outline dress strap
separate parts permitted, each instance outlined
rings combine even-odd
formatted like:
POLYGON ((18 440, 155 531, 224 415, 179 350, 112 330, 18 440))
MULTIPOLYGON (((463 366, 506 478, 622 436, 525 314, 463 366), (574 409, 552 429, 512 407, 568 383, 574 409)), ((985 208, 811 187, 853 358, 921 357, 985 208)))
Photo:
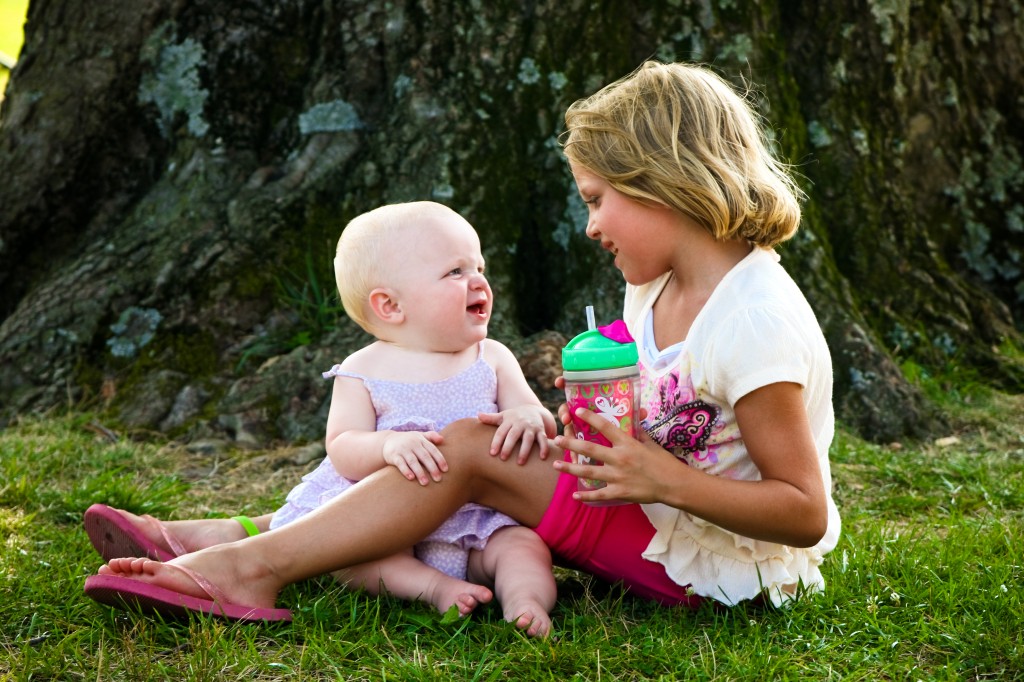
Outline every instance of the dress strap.
POLYGON ((330 370, 321 373, 324 379, 330 379, 336 377, 346 377, 359 379, 366 382, 368 378, 363 375, 358 374, 343 370, 341 364, 335 364, 330 370))

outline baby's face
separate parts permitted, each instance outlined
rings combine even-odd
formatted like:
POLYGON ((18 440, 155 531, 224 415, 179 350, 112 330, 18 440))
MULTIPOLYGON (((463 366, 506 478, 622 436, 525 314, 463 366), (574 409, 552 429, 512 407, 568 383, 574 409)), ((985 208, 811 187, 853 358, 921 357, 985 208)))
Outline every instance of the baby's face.
POLYGON ((425 349, 441 352, 457 352, 475 344, 485 338, 492 309, 492 293, 484 272, 484 262, 478 237, 470 224, 456 214, 431 216, 418 220, 403 231, 400 244, 396 245, 394 284, 409 329, 417 334, 425 349))

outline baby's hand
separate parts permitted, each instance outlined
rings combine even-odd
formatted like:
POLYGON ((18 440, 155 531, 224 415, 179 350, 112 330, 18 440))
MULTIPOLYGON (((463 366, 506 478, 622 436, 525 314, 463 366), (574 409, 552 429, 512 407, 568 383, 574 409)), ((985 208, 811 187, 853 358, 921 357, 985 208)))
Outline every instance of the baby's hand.
POLYGON ((409 432, 395 432, 389 435, 383 444, 382 453, 385 463, 396 467, 409 480, 418 480, 421 485, 427 485, 431 480, 440 481, 442 473, 449 469, 444 457, 436 446, 443 443, 443 437, 437 431, 419 432, 411 431, 409 432))
POLYGON ((554 419, 545 408, 533 405, 525 405, 508 409, 498 413, 482 413, 478 415, 480 422, 498 427, 490 447, 490 454, 499 456, 503 460, 508 460, 517 442, 520 443, 517 463, 522 464, 526 462, 534 445, 538 446, 540 459, 546 459, 549 451, 549 439, 556 435, 554 419))

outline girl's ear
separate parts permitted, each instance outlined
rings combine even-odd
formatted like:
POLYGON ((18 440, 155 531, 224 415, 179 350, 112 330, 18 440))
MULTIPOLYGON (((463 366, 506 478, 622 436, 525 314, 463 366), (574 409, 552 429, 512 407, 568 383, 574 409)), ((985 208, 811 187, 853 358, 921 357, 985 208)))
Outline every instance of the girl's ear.
POLYGON ((380 322, 387 324, 398 324, 404 321, 404 314, 393 290, 385 288, 376 288, 369 293, 369 304, 371 309, 380 322))

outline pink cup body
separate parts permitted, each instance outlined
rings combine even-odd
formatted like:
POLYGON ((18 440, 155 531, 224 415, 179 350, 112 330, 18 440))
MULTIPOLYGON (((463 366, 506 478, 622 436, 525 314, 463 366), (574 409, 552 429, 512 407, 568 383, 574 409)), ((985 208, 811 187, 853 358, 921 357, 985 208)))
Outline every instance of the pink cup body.
MULTIPOLYGON (((639 377, 637 372, 619 368, 607 372, 607 377, 597 376, 603 373, 599 371, 585 372, 565 372, 566 402, 572 417, 573 437, 606 446, 612 445, 607 438, 576 415, 576 410, 581 407, 588 409, 617 426, 621 430, 636 439, 638 433, 638 410, 637 401, 639 377)), ((604 481, 578 478, 578 490, 585 491, 598 489, 605 486, 604 481)), ((579 455, 579 463, 598 465, 602 463, 579 455)), ((613 501, 587 504, 622 504, 613 501)))

